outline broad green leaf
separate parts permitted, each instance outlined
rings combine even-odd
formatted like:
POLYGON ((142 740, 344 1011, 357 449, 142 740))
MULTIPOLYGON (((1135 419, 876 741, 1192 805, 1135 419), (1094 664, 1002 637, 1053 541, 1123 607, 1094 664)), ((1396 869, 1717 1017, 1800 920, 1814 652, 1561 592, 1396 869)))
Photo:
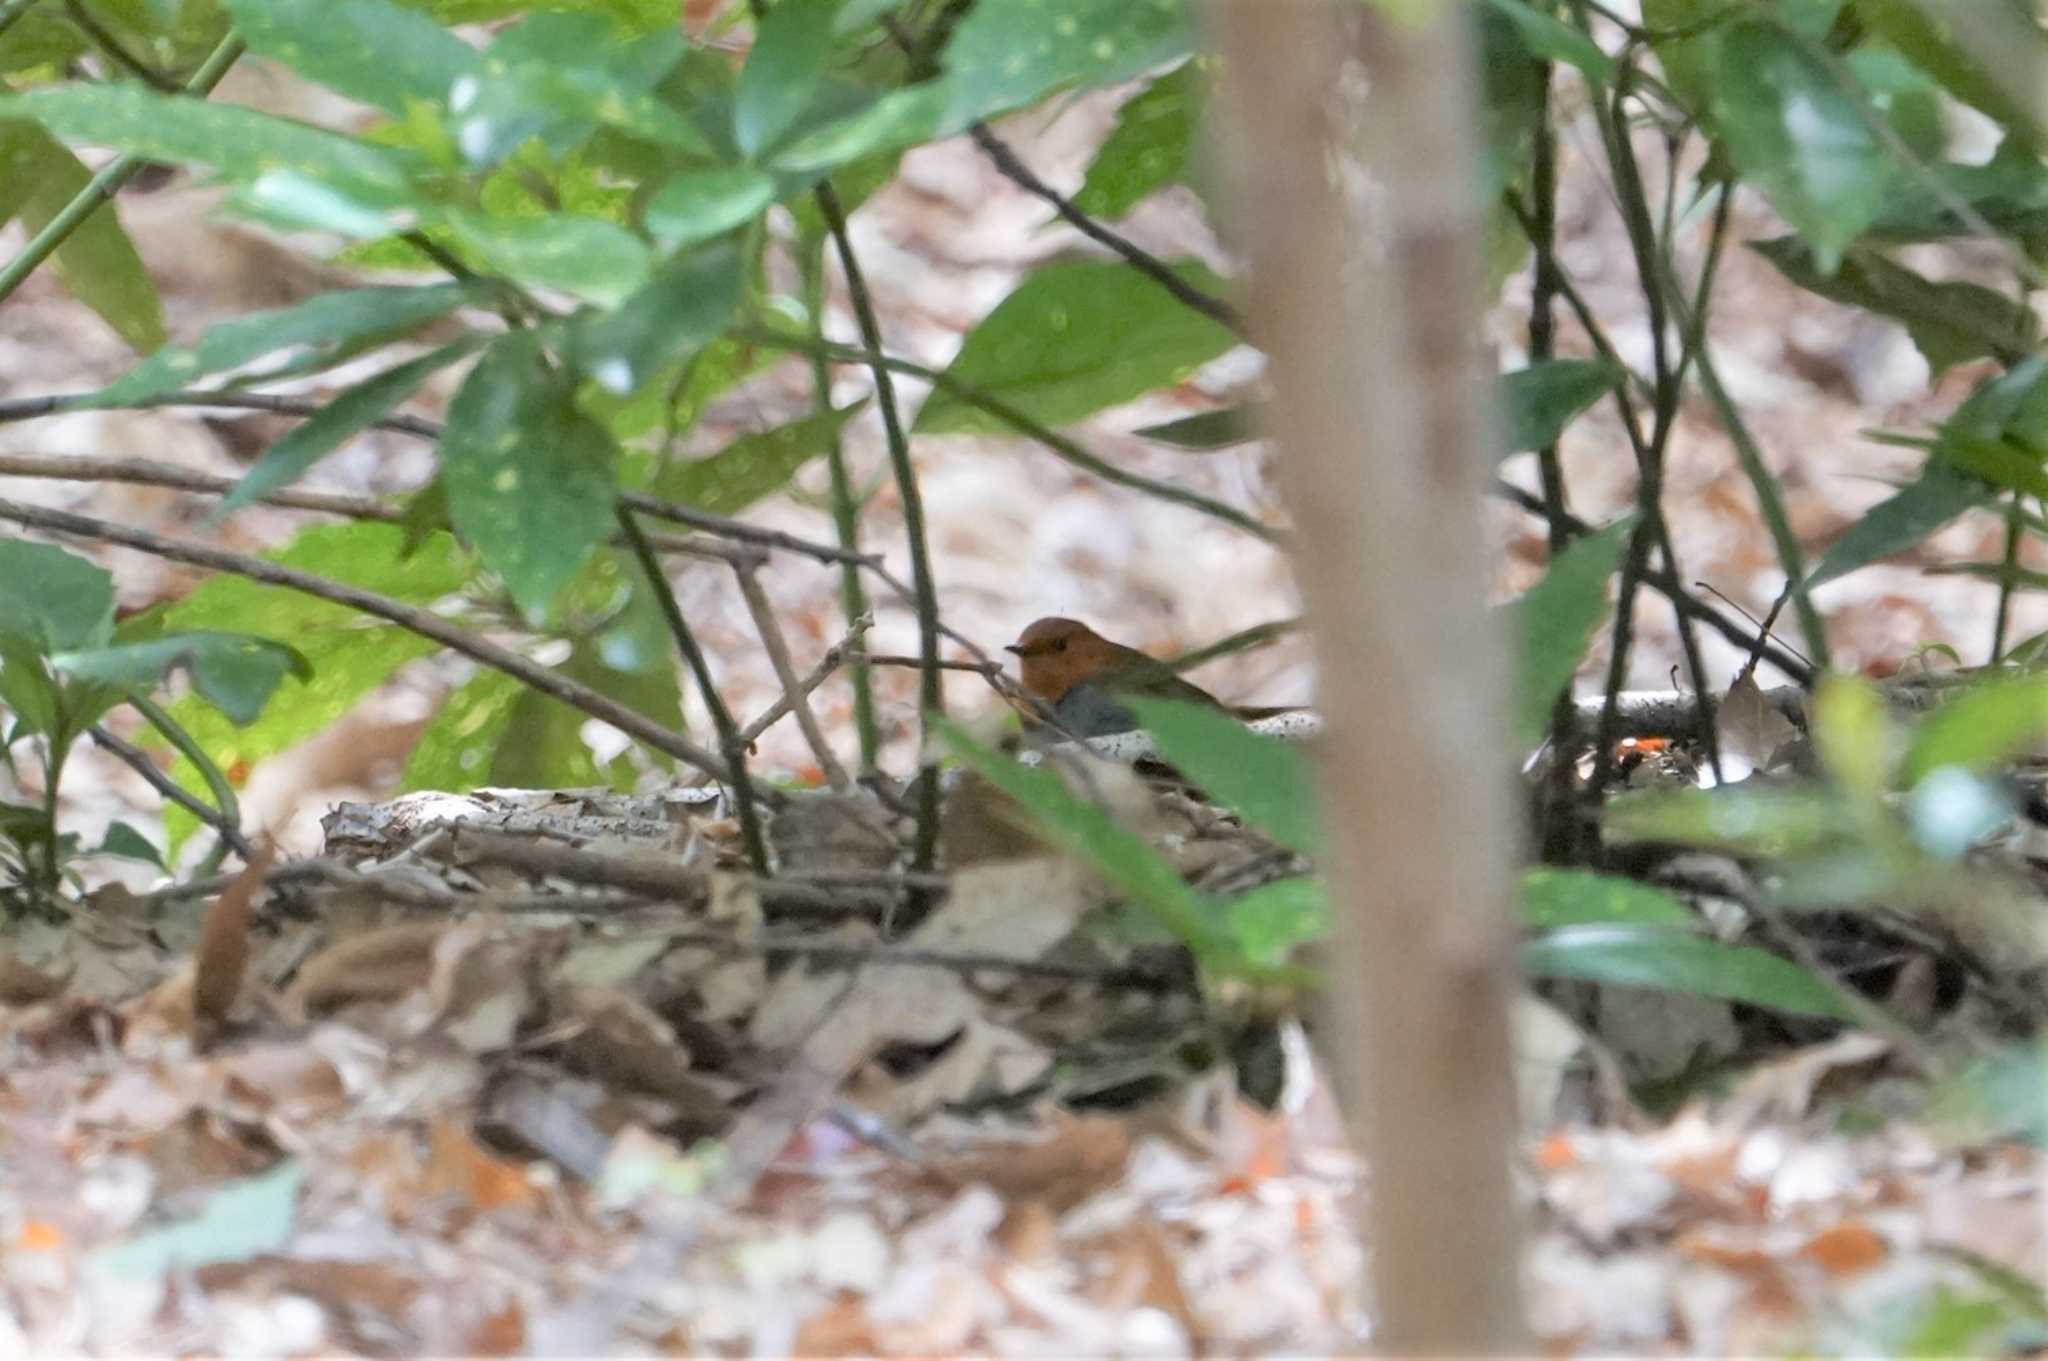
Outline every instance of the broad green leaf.
POLYGON ((570 385, 546 364, 539 339, 531 332, 516 332, 496 341, 472 370, 451 404, 440 456, 450 515, 455 527, 505 583, 518 607, 531 619, 541 618, 556 590, 565 584, 614 525, 613 480, 616 449, 605 429, 575 409, 570 385))
POLYGON ((1909 549, 1964 512, 1990 503, 1996 490, 1981 480, 1930 462, 1919 477, 1867 512, 1827 550, 1808 578, 1809 589, 1877 560, 1909 549))
POLYGON ((1945 151, 1948 135, 1944 122, 1943 101, 1939 86, 1929 75, 1895 50, 1866 43, 1848 54, 1845 61, 1856 81, 1869 91, 1874 105, 1881 111, 1908 151, 1923 162, 1938 162, 1945 151))
POLYGON ((1522 963, 1531 975, 1665 990, 1722 998, 1789 1013, 1845 1020, 1856 1019, 1831 987, 1797 965, 1761 949, 1732 946, 1670 927, 1604 924, 1562 927, 1522 946, 1522 963))
POLYGON ((1210 798, 1287 847, 1312 856, 1322 846, 1322 834, 1310 767, 1302 749, 1253 732, 1228 714, 1194 705, 1133 695, 1125 699, 1155 739, 1163 757, 1203 789, 1210 798))
POLYGON ((1136 430, 1134 434, 1192 451, 1205 451, 1233 446, 1262 437, 1266 424, 1265 403, 1254 402, 1239 406, 1215 410, 1136 430))
POLYGON ((312 81, 403 117, 411 100, 441 106, 458 79, 474 78, 481 69, 481 55, 442 25, 391 0, 225 0, 240 33, 253 51, 275 59, 312 81))
POLYGON ((195 691, 239 726, 255 722, 287 674, 311 680, 312 667, 303 654, 283 643, 242 633, 192 632, 170 634, 148 641, 54 654, 50 662, 58 671, 122 690, 153 688, 169 670, 182 667, 189 671, 195 691))
POLYGON ((1069 792, 1053 770, 1027 768, 978 743, 957 724, 936 716, 932 721, 960 761, 1015 801, 1045 837, 1068 852, 1083 857, 1114 885, 1160 921, 1205 962, 1228 962, 1237 955, 1235 943, 1216 921, 1211 908, 1143 838, 1117 824, 1106 810, 1069 792))
POLYGON ((99 1249, 89 1259, 92 1267, 118 1279, 157 1280, 175 1270, 246 1260, 281 1250, 292 1236, 297 1191, 304 1178, 305 1164, 288 1159, 269 1171, 226 1183, 208 1194, 197 1213, 164 1226, 142 1231, 115 1245, 99 1249))
POLYGON ((1813 853, 1834 844, 1854 830, 1840 797, 1810 788, 1767 787, 1747 782, 1710 789, 1652 789, 1618 795, 1601 812, 1603 828, 1618 840, 1671 842, 1767 858, 1785 858, 1813 853))
POLYGON ((733 137, 742 155, 751 159, 783 135, 811 104, 832 48, 836 13, 841 0, 776 0, 760 23, 756 39, 740 75, 733 114, 733 137))
POLYGON ((1490 5, 1475 6, 1482 89, 1482 138, 1481 191, 1488 202, 1524 181, 1531 161, 1536 130, 1543 125, 1547 82, 1544 66, 1530 50, 1522 32, 1506 14, 1490 5))
MULTIPOLYGON (((395 233, 411 230, 419 223, 420 213, 413 205, 393 205, 386 201, 367 201, 324 181, 289 168, 267 171, 248 182, 232 187, 223 201, 224 210, 249 221, 280 231, 325 231, 363 242, 383 243, 395 233)), ((429 263, 408 242, 389 242, 413 254, 401 263, 406 267, 422 267, 429 263)))
MULTIPOLYGON (((144 354, 160 346, 165 338, 161 305, 155 287, 111 203, 93 211, 58 247, 53 262, 66 289, 110 325, 136 351, 144 354)), ((33 122, 0 121, 0 222, 17 216, 30 233, 40 231, 88 185, 90 174, 74 154, 33 122)))
POLYGON ((1541 60, 1573 65, 1592 82, 1604 84, 1612 80, 1616 63, 1587 34, 1522 0, 1486 0, 1490 7, 1505 17, 1515 26, 1530 53, 1541 60))
POLYGON ((529 691, 521 681, 496 670, 481 670, 445 698, 434 713, 408 757, 400 783, 401 792, 423 790, 458 792, 500 783, 492 763, 519 699, 529 691))
POLYGON ((472 296, 468 286, 454 283, 419 287, 382 286, 325 293, 293 306, 211 326, 194 347, 162 349, 105 389, 79 399, 79 406, 123 406, 186 387, 199 378, 233 371, 280 352, 306 350, 316 359, 342 358, 358 342, 397 338, 453 311, 472 296))
POLYGON ((22 638, 45 654, 98 646, 110 638, 115 618, 112 577, 105 569, 63 549, 15 538, 0 539, 0 633, 22 638))
POLYGON ((1608 611, 1607 582, 1616 570, 1633 525, 1633 517, 1625 517, 1568 546, 1551 564, 1543 579, 1511 604, 1514 635, 1519 641, 1511 730, 1516 742, 1528 747, 1542 740, 1558 697, 1571 682, 1595 630, 1608 611))
POLYGON ((21 635, 0 629, 0 707, 12 712, 16 723, 9 736, 9 744, 27 734, 58 736, 65 723, 60 685, 46 667, 47 650, 21 635))
POLYGON ((1953 364, 1988 355, 2012 364, 2033 347, 2038 338, 2038 323, 2031 310, 2011 297, 1970 282, 1933 282, 1867 248, 1850 249, 1832 273, 1822 272, 1812 250, 1795 237, 1785 237, 1750 244, 1793 282, 1820 296, 1900 320, 1937 377, 1953 364))
POLYGON ((687 115, 661 97, 658 90, 688 51, 688 40, 675 24, 636 36, 600 14, 543 11, 500 33, 488 51, 483 78, 461 81, 448 98, 455 143, 466 162, 474 167, 494 166, 537 137, 551 154, 563 157, 586 142, 598 127, 612 127, 661 147, 700 156, 711 154, 708 142, 687 115))
MULTIPOLYGON (((1048 425, 1065 425, 1158 388, 1186 380, 1200 365, 1230 350, 1238 341, 1229 329, 1181 304, 1152 280, 1121 263, 1086 260, 1050 264, 1029 275, 968 337, 945 375, 971 384, 1048 425)), ((999 421, 941 390, 931 393, 914 424, 919 434, 980 433, 1007 429, 999 421)), ((1186 281, 1208 292, 1222 293, 1224 282, 1198 263, 1184 262, 1175 269, 1186 281)))
POLYGON ((294 483, 315 463, 378 420, 386 418, 434 373, 473 352, 482 342, 473 338, 445 346, 421 357, 389 368, 340 393, 316 414, 285 434, 234 486, 220 504, 219 513, 224 515, 294 483))
POLYGON ((74 25, 60 17, 62 11, 56 7, 29 7, 17 14, 15 22, 0 35, 0 72, 9 74, 41 67, 60 69, 87 50, 89 39, 74 25))
POLYGON ((734 515, 760 499, 785 488, 800 467, 829 450, 848 420, 864 407, 865 400, 843 408, 817 414, 765 432, 742 437, 714 455, 698 460, 671 462, 656 475, 650 489, 657 496, 717 514, 734 515))
MULTIPOLYGON (((1852 0, 1857 17, 1942 85, 1948 92, 2038 146, 2048 144, 2048 130, 2039 122, 2037 102, 2014 98, 2008 86, 1986 68, 1936 7, 1919 0, 1852 0)), ((2048 43, 2032 14, 2018 6, 1984 3, 1973 6, 1981 20, 1990 22, 2006 36, 2001 55, 2011 70, 2032 71, 2037 85, 2040 71, 2048 70, 2048 43)))
MULTIPOLYGON (((224 575, 212 578, 162 613, 162 626, 170 632, 242 632, 287 641, 312 665, 312 680, 283 692, 254 723, 241 728, 198 696, 187 697, 168 707, 174 719, 225 769, 251 766, 326 729, 406 663, 439 650, 436 643, 338 604, 284 588, 224 575)), ((446 533, 428 535, 409 557, 401 557, 405 531, 392 524, 360 522, 306 529, 284 549, 264 556, 285 565, 424 608, 462 589, 469 565, 446 533)), ((174 847, 195 827, 191 815, 173 806, 165 808, 165 826, 174 847)), ((183 788, 204 792, 199 775, 181 757, 171 771, 183 788)))
POLYGON ((142 862, 166 869, 162 854, 155 844, 128 823, 116 820, 110 823, 100 845, 90 853, 118 857, 142 862))
POLYGON ((1774 206, 1812 246, 1819 270, 1832 273, 1846 248, 1875 220, 1885 201, 1891 163, 1857 103, 1857 96, 1843 89, 1826 65, 1785 29, 1765 20, 1739 20, 1715 32, 1713 114, 1720 144, 1746 179, 1761 187, 1774 206))
POLYGON ((613 394, 629 394, 648 382, 672 358, 703 347, 720 335, 739 306, 745 280, 740 250, 731 242, 715 242, 675 258, 660 267, 650 281, 609 314, 581 313, 572 325, 570 350, 576 367, 613 394))
POLYGON ((458 210, 447 217, 457 238, 476 253, 490 268, 520 283, 557 289, 600 306, 616 307, 648 282, 652 262, 648 248, 632 233, 614 223, 593 218, 562 215, 527 218, 498 218, 458 210))
POLYGON ((1540 931, 1595 923, 1630 925, 1685 927, 1697 925, 1698 917, 1665 891, 1623 876, 1545 867, 1524 871, 1519 892, 1522 920, 1527 927, 1540 931))
POLYGON ((1313 877, 1298 877, 1265 884, 1229 901, 1225 910, 1225 923, 1240 952, 1254 964, 1274 968, 1287 965, 1298 948, 1328 939, 1332 928, 1325 882, 1313 877))
POLYGON ((666 182, 647 204, 642 223, 661 250, 668 252, 710 239, 758 217, 779 196, 774 178, 758 170, 739 168, 681 172, 666 182))
POLYGON ((2048 677, 1994 677, 1976 685, 1923 718, 1917 726, 1901 768, 1901 780, 1910 787, 1941 767, 1956 766, 1971 770, 1983 770, 2048 731, 2048 677))
POLYGON ((0 116, 33 118, 62 138, 101 144, 145 158, 210 168, 231 182, 248 182, 268 172, 288 170, 335 185, 366 202, 390 205, 412 202, 408 181, 409 159, 398 152, 323 129, 241 107, 153 93, 135 84, 65 86, 0 99, 0 116))
POLYGON ((867 107, 799 135, 773 153, 768 164, 784 174, 805 175, 834 169, 867 157, 889 154, 935 137, 949 97, 946 85, 936 82, 884 93, 867 107))
POLYGON ((1981 164, 1939 163, 1927 167, 1937 185, 1927 185, 1919 175, 1902 178, 1871 231, 1869 240, 1906 243, 1976 235, 1979 229, 1956 211, 1952 205, 1960 200, 1994 230, 2014 237, 2037 263, 2048 249, 2048 168, 2019 136, 2007 136, 1989 161, 1981 164))
POLYGON ((1607 360, 1551 360, 1501 376, 1500 389, 1505 408, 1508 433, 1505 451, 1509 453, 1542 449, 1554 443, 1568 423, 1597 400, 1627 380, 1626 370, 1607 360))
POLYGON ((1113 84, 1172 63, 1192 50, 1193 34, 1187 0, 1041 0, 1037 3, 976 4, 955 31, 942 56, 948 103, 937 134, 957 133, 979 119, 1033 103, 1056 90, 1113 84))
POLYGON ((1090 164, 1082 189, 1073 197, 1076 208, 1093 217, 1107 219, 1123 218, 1140 200, 1169 185, 1184 182, 1189 173, 1195 131, 1202 117, 1206 83, 1198 61, 1190 60, 1155 81, 1121 106, 1115 127, 1090 164))
POLYGON ((1936 454, 1942 462, 1979 478, 1995 487, 2019 491, 2039 499, 2048 498, 2048 470, 2044 470, 2041 454, 2024 451, 2008 439, 1989 439, 1951 429, 1943 432, 1937 445, 1936 454))

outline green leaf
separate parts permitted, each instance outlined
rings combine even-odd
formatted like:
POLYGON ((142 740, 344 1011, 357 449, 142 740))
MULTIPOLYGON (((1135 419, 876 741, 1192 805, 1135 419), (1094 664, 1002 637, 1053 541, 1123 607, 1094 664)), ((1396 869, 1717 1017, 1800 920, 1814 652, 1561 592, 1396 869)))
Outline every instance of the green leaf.
POLYGON ((937 82, 886 92, 865 108, 830 121, 793 139, 769 158, 770 167, 787 175, 805 175, 833 169, 864 158, 895 152, 933 138, 950 97, 946 85, 937 82))
MULTIPOLYGON (((162 612, 162 627, 171 632, 244 632, 289 642, 312 666, 312 680, 282 693, 254 723, 241 727, 197 695, 168 706, 174 719, 225 769, 256 763, 326 729, 408 662, 440 650, 437 643, 344 606, 284 588, 221 574, 162 612)), ((392 524, 358 522, 303 530, 284 550, 263 555, 270 560, 417 606, 426 607, 462 589, 468 566, 447 533, 429 534, 408 558, 401 555, 405 531, 392 524)), ((195 825, 190 814, 174 806, 165 808, 165 824, 174 848, 195 825)), ((182 787, 204 793, 204 782, 182 757, 171 771, 182 787)))
POLYGON ((157 1280, 177 1268, 196 1268, 218 1263, 242 1261, 282 1249, 291 1239, 297 1191, 304 1178, 304 1163, 288 1159, 269 1171, 227 1183, 209 1194, 196 1215, 133 1235, 127 1241, 95 1251, 90 1260, 93 1267, 119 1279, 157 1280))
POLYGON ((236 370, 283 351, 307 350, 312 358, 293 362, 294 371, 303 371, 309 362, 329 362, 346 357, 359 344, 397 338, 449 313, 469 300, 472 291, 465 285, 452 283, 420 287, 381 286, 324 293, 294 306, 214 325, 194 347, 162 349, 105 389, 78 399, 78 406, 122 407, 189 386, 197 379, 236 370))
POLYGON ((1831 987, 1797 965, 1760 949, 1732 946, 1668 927, 1603 924, 1563 927, 1523 946, 1522 965, 1532 975, 1665 990, 1722 998, 1793 1014, 1847 1020, 1855 1019, 1831 987))
POLYGON ((17 633, 0 629, 0 707, 12 712, 17 723, 9 737, 9 745, 27 732, 50 737, 59 735, 64 725, 64 708, 60 688, 46 666, 46 650, 17 633))
POLYGON ((389 0, 224 0, 240 33, 253 51, 279 61, 310 80, 402 117, 411 101, 442 106, 457 80, 477 77, 483 62, 477 51, 434 20, 389 0))
POLYGON ((756 39, 740 75, 733 114, 734 140, 742 155, 751 159, 785 133, 811 104, 832 48, 835 19, 840 0, 777 0, 760 22, 756 39))
POLYGON ((487 53, 484 78, 460 83, 448 98, 455 144, 466 162, 475 168, 496 165, 536 137, 553 156, 564 156, 587 141, 598 127, 611 127, 661 147, 698 156, 710 155, 711 147, 687 115, 661 97, 660 88, 688 51, 688 40, 671 16, 668 25, 634 36, 601 14, 542 11, 500 34, 487 53))
POLYGON ((286 644, 242 633, 193 632, 169 634, 152 640, 52 655, 51 663, 58 671, 122 690, 153 688, 169 670, 182 666, 190 672, 195 691, 240 726, 255 722, 287 674, 310 681, 312 666, 302 654, 286 644))
POLYGON ((1511 729, 1516 742, 1529 747, 1542 740, 1557 700, 1575 674, 1595 630, 1608 611, 1607 582, 1619 565, 1619 558, 1634 524, 1633 517, 1625 517, 1568 546, 1551 564, 1543 579, 1511 604, 1513 631, 1519 642, 1511 729))
POLYGON ((1643 790, 1616 796, 1602 811, 1601 822, 1608 835, 1620 840, 1664 841, 1774 859, 1810 854, 1834 844, 1854 830, 1840 797, 1810 788, 1767 787, 1747 782, 1713 789, 1684 788, 1643 790))
POLYGON ((644 226, 661 250, 668 252, 704 241, 757 218, 779 196, 775 179, 762 171, 739 167, 683 172, 668 180, 647 204, 643 217, 644 226))
POLYGON ((166 868, 162 854, 154 844, 128 823, 116 820, 109 824, 101 844, 91 854, 113 856, 133 860, 166 868))
POLYGON ((106 570, 65 550, 16 538, 0 539, 0 633, 24 639, 45 654, 97 646, 111 636, 114 620, 113 578, 106 570))
POLYGON ((402 792, 422 790, 460 792, 501 782, 492 764, 519 700, 530 691, 522 682, 495 670, 482 670, 454 690, 438 706, 407 759, 399 787, 402 792))
POLYGON ((1300 748, 1258 734, 1227 714, 1191 704, 1131 695, 1125 698, 1168 761, 1202 788, 1209 797, 1289 848, 1313 856, 1323 842, 1310 765, 1300 748))
POLYGON ((1123 218, 1140 200, 1169 185, 1183 183, 1189 175, 1195 132, 1203 113, 1207 85, 1198 62, 1190 60, 1155 81, 1121 106, 1115 126, 1091 162, 1082 189, 1073 197, 1076 208, 1094 218, 1111 219, 1123 218))
POLYGON ((1502 376, 1500 383, 1508 430, 1506 453, 1543 449, 1556 442, 1564 427, 1582 411, 1626 381, 1627 373, 1620 365, 1606 360, 1551 360, 1502 376))
POLYGON ((977 120, 1033 103, 1056 90, 1111 85, 1186 57, 1194 42, 1187 0, 1042 0, 1031 4, 1001 3, 973 5, 954 33, 942 57, 948 102, 937 131, 939 136, 961 131, 977 120))
POLYGON ((1713 115, 1721 144, 1743 176, 1759 186, 1782 216, 1811 244, 1821 272, 1833 272, 1844 250, 1875 220, 1885 201, 1891 164, 1852 94, 1844 90, 1824 63, 1784 29, 1764 20, 1739 20, 1713 34, 1713 115))
POLYGON ((2038 340, 2038 322, 2023 302, 1970 282, 1933 282, 1865 247, 1850 250, 1831 274, 1821 270, 1812 250, 1796 238, 1783 237, 1750 245, 1796 284, 1820 296, 1900 320, 1937 377, 1953 364, 1988 355, 2013 364, 2038 340))
POLYGON ((1989 503, 1995 495, 1994 489, 1982 481, 1931 462, 1919 477, 1867 512, 1830 547, 1807 579, 1809 589, 1884 557, 1906 551, 1961 514, 1989 503))
POLYGON ((473 352, 483 341, 471 337, 383 371, 342 392, 318 412, 285 435, 233 487, 218 508, 221 516, 252 503, 298 480, 315 463, 378 420, 386 418, 434 373, 473 352))
POLYGON ((2041 454, 2022 451, 2008 439, 1988 439, 1950 428, 1944 431, 1937 445, 1936 454, 1943 463, 1972 474, 1995 487, 2019 491, 2037 498, 2048 498, 2048 471, 2044 471, 2041 454))
POLYGON ((1575 870, 1540 868, 1524 871, 1520 884, 1520 911, 1525 925, 1539 931, 1589 924, 1689 927, 1698 923, 1695 914, 1666 892, 1626 877, 1575 870))
POLYGON ((1231 900, 1225 910, 1225 924, 1241 954, 1255 964, 1275 969, 1287 965, 1300 947, 1327 939, 1333 927, 1324 882, 1312 877, 1298 877, 1265 884, 1231 900))
POLYGON ((532 332, 515 332, 496 341, 469 374, 450 407, 440 455, 450 514, 456 529, 504 581, 518 607, 531 619, 542 617, 555 591, 573 575, 613 526, 613 465, 617 451, 604 428, 575 409, 570 385, 546 366, 539 339, 532 332))
POLYGON ((848 420, 865 406, 865 400, 846 407, 816 414, 766 432, 744 436, 708 458, 668 463, 653 480, 651 490, 658 496, 713 513, 731 515, 786 487, 798 469, 830 448, 848 420))
POLYGON ((1586 33, 1530 5, 1524 0, 1487 0, 1488 6, 1513 23, 1529 53, 1543 61, 1573 65, 1595 84, 1606 84, 1614 78, 1615 62, 1586 33))
MULTIPOLYGON (((1856 15, 1893 47, 1938 81, 1947 92, 2038 146, 2048 143, 2048 132, 2036 119, 2038 106, 2023 98, 2014 99, 2005 83, 1988 71, 1966 43, 1958 41, 1952 26, 1939 9, 1913 0, 1853 0, 1856 15)), ((2048 43, 2031 14, 2019 6, 1973 5, 1981 22, 1989 22, 2002 33, 2007 70, 2048 70, 2048 43)))
POLYGON ((457 239, 476 253, 491 269, 521 283, 557 289, 601 306, 616 307, 648 282, 652 263, 648 247, 629 231, 607 220, 567 215, 518 218, 500 218, 454 210, 447 219, 457 239))
POLYGON ((1262 437, 1266 424, 1266 403, 1254 402, 1235 407, 1223 408, 1136 430, 1135 434, 1192 451, 1205 451, 1232 446, 1262 437))
POLYGON ((745 280, 740 252, 732 242, 715 242, 664 263, 649 282, 610 314, 582 313, 572 325, 570 350, 576 367, 613 394, 629 394, 648 382, 672 357, 704 347, 721 334, 739 305, 745 280))
MULTIPOLYGON (((1089 260, 1052 263, 1032 273, 970 334, 945 375, 971 384, 1048 425, 1067 424, 1155 389, 1184 381, 1202 364, 1231 349, 1238 341, 1229 329, 1181 304, 1154 282, 1122 263, 1089 260)), ((993 418, 942 390, 933 392, 918 414, 914 429, 924 434, 993 432, 1007 429, 993 418)), ((1199 263, 1184 262, 1174 268, 1186 281, 1207 292, 1222 292, 1223 282, 1199 263)))
POLYGON ((1990 678, 1944 704, 1920 721, 1902 764, 1901 779, 1910 787, 1941 767, 1956 766, 1971 770, 1985 770, 2007 755, 2048 732, 2048 676, 2016 677, 1990 678))
MULTIPOLYGON (((93 211, 58 247, 53 261, 66 290, 100 316, 136 351, 145 353, 160 346, 165 338, 161 305, 152 281, 110 202, 93 211)), ((39 232, 86 187, 91 175, 73 153, 33 122, 0 121, 0 222, 18 216, 28 232, 39 232)))
POLYGON ((1235 946, 1214 919, 1208 905, 1143 838, 1117 824, 1105 809, 1071 794, 1052 770, 1026 768, 975 741, 961 726, 935 715, 931 721, 960 760, 1013 800, 1051 842, 1091 863, 1109 882, 1160 921, 1205 962, 1228 961, 1236 955, 1235 946))
POLYGON ((332 184, 367 202, 391 205, 411 202, 406 156, 330 131, 240 107, 152 93, 136 84, 106 85, 71 85, 0 99, 0 115, 32 118, 65 139, 91 142, 150 159, 210 168, 231 182, 248 182, 270 172, 286 170, 332 184))

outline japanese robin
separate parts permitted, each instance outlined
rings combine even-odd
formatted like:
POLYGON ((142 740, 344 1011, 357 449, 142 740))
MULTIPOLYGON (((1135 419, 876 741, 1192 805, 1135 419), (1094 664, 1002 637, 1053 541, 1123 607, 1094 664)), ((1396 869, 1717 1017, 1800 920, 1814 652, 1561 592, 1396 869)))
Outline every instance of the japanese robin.
POLYGON ((1204 690, 1181 678, 1168 664, 1141 651, 1103 638, 1081 621, 1051 616, 1031 623, 1007 650, 1019 656, 1022 687, 1048 705, 1060 726, 1080 737, 1102 736, 1138 727, 1135 716, 1115 699, 1122 694, 1176 700, 1230 712, 1228 707, 1204 690))

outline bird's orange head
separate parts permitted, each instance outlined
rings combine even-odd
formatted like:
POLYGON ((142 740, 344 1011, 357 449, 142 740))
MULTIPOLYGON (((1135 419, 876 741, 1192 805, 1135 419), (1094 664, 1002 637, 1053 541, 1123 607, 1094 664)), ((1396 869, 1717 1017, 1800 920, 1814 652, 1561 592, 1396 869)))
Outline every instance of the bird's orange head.
POLYGON ((1098 677, 1117 663, 1127 650, 1095 633, 1086 624, 1069 618, 1049 617, 1032 622, 1006 650, 1019 656, 1022 687, 1046 702, 1057 702, 1071 687, 1098 677))

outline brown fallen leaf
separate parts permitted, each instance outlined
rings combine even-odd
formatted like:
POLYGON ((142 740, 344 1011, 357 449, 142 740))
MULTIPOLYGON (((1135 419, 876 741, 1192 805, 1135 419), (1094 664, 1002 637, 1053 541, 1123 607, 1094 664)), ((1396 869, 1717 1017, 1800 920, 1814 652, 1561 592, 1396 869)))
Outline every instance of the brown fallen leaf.
POLYGON ((282 1001, 288 1017, 306 1019, 357 1001, 394 1001, 425 985, 432 973, 434 946, 447 928, 440 923, 410 923, 375 930, 334 943, 305 962, 282 1001))
POLYGON ((1124 1122, 1106 1117, 1070 1117, 1056 1114, 1053 1134, 1038 1143, 1009 1145, 998 1150, 955 1159, 938 1165, 941 1174, 960 1184, 978 1182, 988 1186, 1009 1201, 1038 1200, 1055 1214, 1061 1214, 1115 1182, 1127 1165, 1133 1144, 1124 1122))
POLYGON ((244 870, 217 898, 207 912, 195 956, 193 1003, 195 1021, 219 1025, 225 1021, 239 993, 251 953, 249 929, 254 907, 276 853, 275 843, 266 838, 244 870))
POLYGON ((49 1000, 61 994, 75 972, 75 963, 60 973, 46 972, 24 962, 11 950, 0 950, 0 1006, 23 1007, 49 1000))

